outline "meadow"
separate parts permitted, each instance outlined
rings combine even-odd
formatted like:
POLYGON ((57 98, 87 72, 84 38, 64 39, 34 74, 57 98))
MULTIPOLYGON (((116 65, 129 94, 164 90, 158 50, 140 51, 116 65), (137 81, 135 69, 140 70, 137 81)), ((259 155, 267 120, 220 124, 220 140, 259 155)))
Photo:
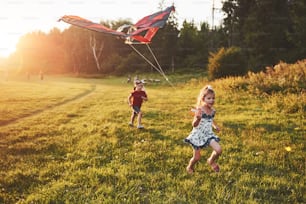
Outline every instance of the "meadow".
POLYGON ((165 83, 157 84, 145 84, 149 100, 143 104, 143 123, 146 129, 140 130, 128 126, 131 111, 127 104, 127 98, 133 87, 123 77, 101 78, 84 78, 47 76, 43 81, 34 78, 30 80, 12 79, 0 81, 0 203, 183 203, 306 203, 305 174, 305 108, 305 78, 306 62, 301 62, 293 65, 281 64, 264 72, 256 74, 249 73, 247 77, 234 77, 208 82, 205 75, 198 75, 192 79, 190 75, 171 76, 170 80, 175 81, 174 88, 165 83), (191 132, 192 115, 190 109, 195 103, 200 89, 207 83, 212 85, 216 92, 216 121, 221 127, 220 136, 223 153, 218 162, 221 168, 220 173, 214 173, 205 161, 212 149, 203 149, 201 161, 197 164, 195 173, 191 175, 186 173, 186 166, 192 154, 192 148, 182 140, 191 132))

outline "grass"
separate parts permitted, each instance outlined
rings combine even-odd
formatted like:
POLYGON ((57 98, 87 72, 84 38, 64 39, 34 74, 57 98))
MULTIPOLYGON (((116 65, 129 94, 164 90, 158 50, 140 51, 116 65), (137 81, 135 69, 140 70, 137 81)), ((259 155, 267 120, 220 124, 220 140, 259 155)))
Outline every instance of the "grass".
POLYGON ((303 106, 294 111, 280 112, 277 106, 270 103, 282 96, 275 95, 266 97, 252 94, 242 89, 227 89, 226 80, 211 82, 217 93, 217 101, 215 107, 217 111, 216 120, 222 127, 220 135, 223 154, 218 161, 222 171, 216 175, 205 162, 212 149, 203 149, 202 154, 203 158, 196 167, 196 174, 186 175, 185 168, 192 154, 192 148, 182 141, 191 130, 192 117, 189 111, 195 102, 199 90, 207 81, 194 79, 188 81, 182 76, 183 83, 171 87, 164 84, 145 86, 150 100, 143 105, 144 116, 143 121, 146 128, 142 131, 127 125, 131 113, 126 100, 133 86, 125 84, 125 78, 91 79, 60 77, 48 77, 43 81, 13 81, 1 82, 0 109, 0 203, 305 203, 305 132, 303 106), (287 151, 285 147, 290 147, 292 151, 287 151))

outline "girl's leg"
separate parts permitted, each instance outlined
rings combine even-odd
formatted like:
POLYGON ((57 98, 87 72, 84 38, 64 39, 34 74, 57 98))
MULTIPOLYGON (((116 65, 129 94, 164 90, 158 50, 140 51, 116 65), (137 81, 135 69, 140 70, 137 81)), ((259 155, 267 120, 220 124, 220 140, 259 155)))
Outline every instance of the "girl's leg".
POLYGON ((213 149, 213 151, 210 157, 207 159, 207 163, 217 172, 219 171, 219 167, 217 163, 215 162, 222 153, 222 149, 218 142, 217 142, 214 140, 212 140, 210 144, 210 145, 213 149))
POLYGON ((195 148, 193 151, 193 156, 190 160, 188 165, 186 169, 189 174, 190 172, 190 174, 194 172, 194 165, 199 161, 201 156, 200 151, 200 149, 196 150, 195 148))

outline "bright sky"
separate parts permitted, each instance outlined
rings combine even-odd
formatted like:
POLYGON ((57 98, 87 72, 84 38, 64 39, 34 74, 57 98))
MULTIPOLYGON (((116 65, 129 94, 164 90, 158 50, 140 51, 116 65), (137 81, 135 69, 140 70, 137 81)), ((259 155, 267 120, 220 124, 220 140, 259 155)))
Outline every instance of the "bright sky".
MULTIPOLYGON (((159 4, 162 0, 0 0, 0 57, 6 57, 14 51, 19 38, 24 34, 39 30, 48 33, 52 28, 56 27, 62 30, 70 26, 63 22, 56 22, 62 15, 76 15, 98 23, 102 20, 108 20, 129 19, 134 23, 143 17, 153 13, 159 11, 159 4)), ((198 26, 201 22, 208 22, 211 26, 212 22, 212 7, 214 2, 215 8, 222 8, 221 0, 163 0, 164 8, 170 6, 174 3, 176 7, 176 16, 180 23, 185 19, 189 22, 193 20, 198 26)), ((221 22, 222 15, 220 10, 216 10, 214 24, 217 25, 221 22)))

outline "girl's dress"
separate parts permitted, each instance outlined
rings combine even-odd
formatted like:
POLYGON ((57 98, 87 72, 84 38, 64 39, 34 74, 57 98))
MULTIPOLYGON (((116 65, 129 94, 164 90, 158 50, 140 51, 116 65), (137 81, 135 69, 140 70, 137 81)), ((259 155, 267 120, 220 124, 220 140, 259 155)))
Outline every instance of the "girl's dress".
POLYGON ((213 111, 212 115, 208 115, 204 113, 202 115, 201 121, 200 121, 198 126, 193 128, 190 134, 189 135, 184 141, 191 144, 192 145, 194 149, 198 149, 206 147, 210 144, 211 140, 216 140, 214 141, 219 142, 220 140, 218 136, 214 134, 213 130, 212 129, 212 125, 213 119, 215 115, 215 111, 213 111))

